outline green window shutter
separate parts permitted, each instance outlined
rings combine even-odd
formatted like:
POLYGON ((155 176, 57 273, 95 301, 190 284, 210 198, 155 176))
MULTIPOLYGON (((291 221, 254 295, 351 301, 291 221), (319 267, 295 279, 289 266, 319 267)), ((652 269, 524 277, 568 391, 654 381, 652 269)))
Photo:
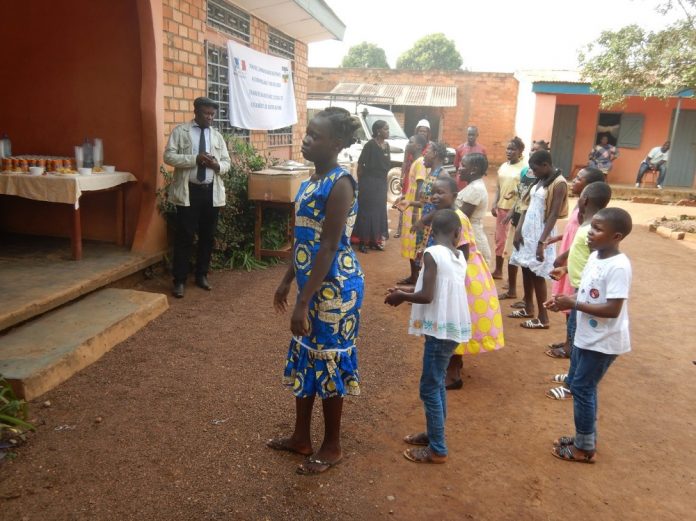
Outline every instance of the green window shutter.
POLYGON ((641 143, 642 134, 644 123, 644 114, 623 114, 621 118, 617 147, 622 148, 639 148, 641 143))

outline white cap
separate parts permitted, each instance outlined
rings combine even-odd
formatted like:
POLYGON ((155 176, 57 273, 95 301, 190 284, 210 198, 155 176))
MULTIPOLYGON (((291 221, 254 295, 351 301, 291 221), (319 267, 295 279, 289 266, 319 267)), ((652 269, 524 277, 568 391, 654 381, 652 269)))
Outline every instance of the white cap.
POLYGON ((417 123, 416 128, 421 127, 425 127, 429 129, 431 128, 430 125, 429 121, 425 119, 422 119, 417 123))

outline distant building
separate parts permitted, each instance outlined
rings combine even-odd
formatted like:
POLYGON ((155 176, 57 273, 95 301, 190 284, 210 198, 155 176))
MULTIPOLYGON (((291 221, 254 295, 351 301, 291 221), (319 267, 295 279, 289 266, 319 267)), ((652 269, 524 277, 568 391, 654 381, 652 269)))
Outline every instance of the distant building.
POLYGON ((662 145, 668 139, 672 140, 665 187, 696 187, 696 102, 693 91, 681 92, 681 100, 676 96, 665 100, 628 96, 625 106, 605 110, 600 107, 600 96, 594 93, 588 83, 581 81, 577 71, 520 71, 514 75, 519 82, 517 101, 516 131, 525 142, 532 138, 550 140, 554 163, 565 172, 572 174, 587 163, 588 154, 597 142, 599 134, 606 133, 610 134, 610 142, 619 148, 619 158, 615 161, 608 180, 615 184, 633 184, 640 163, 653 147, 662 145), (673 127, 679 104, 679 111, 676 132, 673 127))
POLYGON ((308 92, 329 92, 345 94, 386 96, 394 101, 389 105, 366 103, 391 109, 402 125, 407 135, 413 135, 416 123, 424 117, 430 121, 433 138, 444 142, 451 147, 456 147, 466 140, 467 128, 470 124, 478 126, 480 133, 479 142, 487 148, 490 162, 499 164, 506 161, 505 148, 509 140, 514 136, 517 89, 518 84, 512 73, 484 73, 464 71, 424 71, 353 68, 313 68, 309 68, 308 92))

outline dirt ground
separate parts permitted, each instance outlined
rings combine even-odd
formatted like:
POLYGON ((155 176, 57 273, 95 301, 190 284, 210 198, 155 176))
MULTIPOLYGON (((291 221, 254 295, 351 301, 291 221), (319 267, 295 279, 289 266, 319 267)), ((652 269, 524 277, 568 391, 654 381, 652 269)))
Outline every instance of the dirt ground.
MULTIPOLYGON (((402 435, 422 429, 425 424, 417 389, 422 340, 406 336, 408 306, 393 309, 382 304, 384 290, 407 271, 394 239, 384 253, 373 252, 359 257, 366 273, 366 294, 359 346, 363 395, 346 400, 344 411, 344 462, 324 475, 307 477, 294 474, 301 457, 271 451, 264 446, 265 439, 292 430, 293 398, 279 383, 288 341, 288 316, 275 316, 270 300, 284 267, 250 273, 220 272, 211 275, 212 294, 189 285, 185 299, 169 301, 172 309, 91 366, 32 404, 31 415, 41 426, 15 460, 0 466, 0 518, 23 520, 200 520, 371 519, 576 520, 688 520, 696 510, 696 365, 696 322, 692 317, 696 276, 693 247, 649 233, 643 223, 664 213, 644 205, 629 205, 638 225, 623 245, 635 269, 630 305, 633 352, 615 362, 600 388, 599 449, 595 466, 557 461, 550 454, 553 437, 572 433, 572 402, 556 402, 544 397, 551 375, 565 371, 567 363, 544 356, 544 345, 564 337, 563 319, 554 314, 550 331, 524 331, 514 319, 505 319, 506 347, 500 351, 465 359, 465 387, 449 393, 447 431, 451 457, 444 466, 418 466, 403 459, 402 435)), ((169 280, 165 277, 142 283, 143 289, 168 292, 169 280)), ((315 440, 320 441, 321 417, 316 411, 315 440)))

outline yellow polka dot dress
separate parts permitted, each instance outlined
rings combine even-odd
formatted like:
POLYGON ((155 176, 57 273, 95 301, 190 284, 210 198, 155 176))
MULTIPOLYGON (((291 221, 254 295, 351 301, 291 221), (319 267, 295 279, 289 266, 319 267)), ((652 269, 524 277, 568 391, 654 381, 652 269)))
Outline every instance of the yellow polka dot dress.
POLYGON ((488 266, 481 253, 476 246, 472 225, 466 215, 462 211, 457 210, 462 226, 460 245, 469 244, 469 255, 467 263, 466 287, 472 326, 472 336, 468 342, 459 344, 454 353, 459 355, 472 354, 497 350, 504 346, 503 324, 501 311, 496 288, 488 266))

